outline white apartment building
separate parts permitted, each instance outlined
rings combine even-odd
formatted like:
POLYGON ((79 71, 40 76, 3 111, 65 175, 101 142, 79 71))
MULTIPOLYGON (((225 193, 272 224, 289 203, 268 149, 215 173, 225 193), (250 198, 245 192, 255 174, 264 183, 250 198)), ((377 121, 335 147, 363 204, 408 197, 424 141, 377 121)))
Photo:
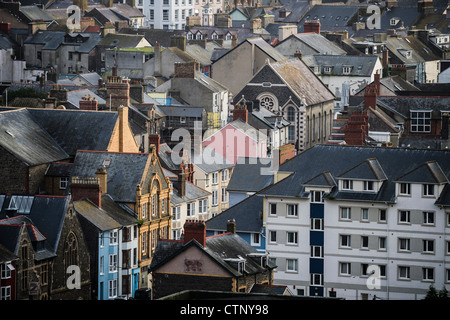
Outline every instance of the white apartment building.
POLYGON ((194 0, 142 0, 142 6, 138 6, 146 16, 144 24, 146 28, 177 30, 184 30, 186 23, 186 17, 194 15, 194 0))
POLYGON ((291 291, 299 295, 335 297, 351 300, 378 299, 394 300, 399 299, 407 300, 422 299, 431 285, 440 291, 444 286, 450 290, 450 155, 450 151, 317 145, 282 165, 272 187, 260 191, 257 195, 263 197, 264 207, 263 221, 266 240, 266 251, 277 267, 274 273, 274 283, 288 285, 291 291))

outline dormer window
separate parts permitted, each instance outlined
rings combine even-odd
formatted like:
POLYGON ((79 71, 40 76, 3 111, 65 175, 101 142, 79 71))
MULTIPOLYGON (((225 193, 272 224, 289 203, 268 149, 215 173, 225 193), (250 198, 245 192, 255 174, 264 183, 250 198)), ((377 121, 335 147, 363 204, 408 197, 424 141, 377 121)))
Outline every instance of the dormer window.
POLYGON ((411 195, 411 187, 410 183, 399 183, 399 195, 411 195))
POLYGON ((343 69, 343 74, 347 74, 346 75, 351 73, 353 68, 352 66, 344 66, 343 69))
POLYGON ((423 192, 423 196, 430 197, 430 196, 434 196, 434 184, 423 184, 423 188, 422 186, 423 192))
POLYGON ((364 191, 374 191, 374 181, 364 181, 363 186, 364 191))
POLYGON ((346 180, 342 180, 342 189, 345 190, 352 190, 353 188, 353 182, 352 180, 344 179, 346 180))
POLYGON ((331 66, 324 66, 324 70, 323 68, 325 74, 331 74, 333 67, 331 66))

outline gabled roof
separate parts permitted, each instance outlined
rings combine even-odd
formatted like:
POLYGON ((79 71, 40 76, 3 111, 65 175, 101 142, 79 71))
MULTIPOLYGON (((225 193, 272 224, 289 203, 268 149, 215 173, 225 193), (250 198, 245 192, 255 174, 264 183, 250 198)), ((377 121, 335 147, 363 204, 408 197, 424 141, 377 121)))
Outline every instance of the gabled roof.
MULTIPOLYGON (((39 260, 55 256, 64 223, 66 213, 70 199, 70 197, 60 196, 32 196, 32 203, 28 212, 18 216, 16 215, 8 222, 24 222, 33 226, 27 229, 30 234, 30 239, 34 241, 33 239, 42 241, 45 237, 45 244, 43 249, 35 253, 35 258, 39 260)), ((21 197, 30 197, 27 195, 6 195, 3 202, 3 206, 0 209, 0 219, 8 219, 8 209, 12 196, 21 197)), ((0 224, 5 224, 6 220, 2 220, 0 224)))
POLYGON ((111 48, 117 47, 118 48, 134 48, 143 40, 141 39, 145 39, 144 35, 128 34, 124 34, 108 33, 108 34, 104 36, 104 38, 96 45, 101 46, 105 46, 111 48))
POLYGON ((272 46, 268 43, 263 38, 259 37, 257 38, 250 38, 246 40, 249 43, 256 46, 276 61, 279 61, 286 60, 286 57, 279 52, 272 46))
POLYGON ((332 175, 327 171, 326 171, 319 174, 307 181, 303 183, 305 186, 320 187, 332 187, 336 186, 336 183, 332 175))
POLYGON ((378 56, 365 56, 343 55, 319 55, 307 56, 304 57, 305 63, 311 66, 315 65, 320 66, 332 66, 333 68, 332 75, 338 76, 341 75, 370 77, 373 74, 379 58, 378 56), (343 72, 344 67, 352 67, 350 74, 346 74, 343 72))
POLYGON ((312 49, 316 51, 317 54, 336 55, 344 55, 347 53, 333 42, 329 40, 320 34, 314 33, 295 33, 290 36, 277 44, 277 47, 282 43, 289 40, 297 39, 312 49))
POLYGON ((26 18, 30 21, 34 21, 41 20, 47 22, 49 22, 53 21, 53 17, 46 12, 46 11, 35 5, 31 5, 27 6, 21 6, 20 8, 20 12, 25 15, 26 18))
POLYGON ((201 199, 208 197, 212 193, 203 189, 188 181, 185 182, 185 196, 180 196, 179 189, 180 185, 176 177, 171 179, 173 186, 173 193, 171 196, 171 204, 176 205, 186 202, 190 202, 191 201, 201 199))
MULTIPOLYGON (((265 159, 253 158, 243 158, 239 157, 235 166, 233 170, 233 173, 227 186, 227 191, 244 192, 256 192, 268 186, 274 182, 273 174, 263 174, 262 170, 265 168, 269 169, 272 163, 266 163, 265 159)), ((243 224, 239 223, 236 225, 240 226, 243 224)))
POLYGON ((185 251, 189 248, 194 247, 201 251, 205 254, 204 259, 208 258, 220 266, 221 268, 234 277, 238 277, 244 274, 239 272, 235 260, 245 261, 245 274, 250 275, 265 271, 255 259, 248 255, 259 253, 255 249, 246 242, 243 238, 236 234, 230 233, 223 234, 206 238, 206 246, 202 247, 196 240, 192 240, 185 244, 181 241, 165 240, 162 239, 158 241, 149 271, 152 272, 158 269, 175 257, 185 251))
MULTIPOLYGON (((329 171, 334 178, 352 168, 357 167, 368 159, 376 158, 386 177, 377 193, 352 192, 341 192, 336 188, 330 194, 338 199, 379 202, 395 202, 395 179, 415 169, 419 166, 429 161, 437 161, 445 177, 450 177, 450 151, 446 150, 418 149, 371 147, 339 146, 329 145, 316 145, 293 158, 281 165, 279 171, 292 172, 291 175, 260 192, 261 195, 270 196, 297 197, 302 195, 304 191, 304 186, 301 182, 324 171, 329 171), (331 156, 334 161, 329 161, 331 156)), ((372 175, 368 169, 360 173, 367 176, 368 171, 372 175)), ((358 168, 355 172, 362 171, 358 168)))
POLYGON ((429 184, 438 184, 449 183, 448 179, 437 162, 435 161, 429 161, 408 172, 394 180, 397 182, 428 183, 429 184))
POLYGON ((103 232, 106 231, 120 228, 122 225, 115 220, 109 215, 107 213, 103 208, 100 208, 88 199, 84 198, 74 202, 74 207, 78 214, 79 214, 87 220, 99 230, 103 232))
POLYGON ((327 101, 334 100, 334 96, 331 92, 312 71, 304 62, 296 58, 268 64, 270 68, 272 68, 300 99, 304 97, 307 105, 313 105, 327 101))
POLYGON ((337 174, 337 178, 342 179, 348 179, 369 180, 373 180, 377 181, 386 180, 387 178, 384 172, 377 159, 371 158, 363 161, 354 167, 338 175, 337 174))
POLYGON ((416 96, 387 96, 383 97, 377 97, 377 104, 382 107, 388 110, 396 113, 406 119, 410 119, 410 111, 448 111, 450 104, 450 97, 437 97, 429 96, 431 97, 423 96, 424 97, 416 96))
POLYGON ((321 28, 325 30, 329 27, 336 27, 340 28, 348 26, 353 17, 357 15, 359 8, 358 6, 344 5, 327 5, 316 5, 311 8, 302 18, 298 24, 299 32, 303 32, 303 25, 306 20, 319 20, 321 24, 321 28))
POLYGON ((82 150, 78 150, 74 160, 74 166, 72 170, 72 176, 83 177, 95 177, 95 173, 97 169, 104 166, 105 160, 110 160, 109 166, 106 166, 107 176, 107 192, 116 202, 127 202, 134 203, 136 200, 136 189, 137 185, 141 184, 144 177, 145 170, 149 164, 150 158, 150 154, 144 153, 129 153, 107 152, 99 152, 82 150))
POLYGON ((32 116, 33 120, 41 126, 67 154, 73 156, 78 149, 103 151, 107 149, 118 118, 117 112, 97 112, 73 110, 39 109, 26 109, 32 116))
POLYGON ((13 110, 0 112, 0 146, 12 154, 27 165, 32 166, 67 159, 69 156, 44 128, 35 120, 27 109, 13 110))
POLYGON ((236 233, 257 233, 261 232, 263 225, 263 198, 255 194, 229 208, 210 219, 206 221, 207 231, 223 231, 227 230, 227 221, 234 219, 236 223, 236 233))
POLYGON ((30 36, 24 40, 24 44, 43 45, 42 50, 55 50, 63 43, 66 32, 62 31, 46 30, 39 30, 34 34, 30 36))

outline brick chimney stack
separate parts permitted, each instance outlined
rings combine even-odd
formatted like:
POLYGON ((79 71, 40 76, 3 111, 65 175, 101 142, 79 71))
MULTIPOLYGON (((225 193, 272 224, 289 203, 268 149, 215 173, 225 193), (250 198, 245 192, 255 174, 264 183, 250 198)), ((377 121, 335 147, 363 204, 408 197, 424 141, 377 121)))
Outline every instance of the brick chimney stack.
POLYGON ((95 100, 95 98, 92 98, 91 95, 86 96, 82 97, 82 100, 80 100, 79 105, 79 109, 82 110, 87 110, 98 111, 98 101, 95 100))
POLYGON ((158 155, 160 150, 160 135, 158 134, 149 134, 149 146, 155 146, 156 148, 156 155, 158 155))
POLYGON ((319 20, 306 20, 304 23, 304 33, 311 33, 309 32, 320 34, 321 29, 321 25, 319 20))
POLYGON ((236 223, 234 219, 231 219, 227 221, 227 232, 229 232, 233 234, 236 234, 236 223))
POLYGON ((248 113, 247 106, 244 104, 237 104, 239 105, 235 105, 235 107, 233 111, 233 121, 240 119, 245 122, 248 123, 248 113))
POLYGON ((195 78, 195 73, 200 70, 200 66, 198 62, 189 62, 187 63, 177 63, 175 64, 175 68, 174 77, 177 78, 195 78))
POLYGON ((72 177, 70 187, 73 201, 77 201, 86 198, 90 200, 100 208, 101 208, 101 194, 102 196, 101 186, 98 178, 94 177, 72 177))
POLYGON ((206 246, 206 224, 202 221, 190 220, 186 220, 185 224, 184 225, 184 244, 186 244, 190 241, 192 240, 196 240, 198 242, 204 247, 206 246))
POLYGON ((180 197, 184 197, 186 194, 186 176, 184 172, 180 172, 179 174, 178 172, 178 192, 180 197))

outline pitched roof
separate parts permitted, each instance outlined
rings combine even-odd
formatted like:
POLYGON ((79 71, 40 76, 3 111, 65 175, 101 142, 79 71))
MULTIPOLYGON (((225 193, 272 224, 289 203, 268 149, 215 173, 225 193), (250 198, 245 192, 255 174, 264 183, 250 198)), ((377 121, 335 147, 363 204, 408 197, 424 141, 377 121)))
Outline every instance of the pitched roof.
POLYGON ((75 157, 72 172, 72 176, 85 177, 95 177, 96 170, 104 165, 104 160, 110 160, 110 164, 106 167, 107 175, 107 192, 116 202, 129 202, 134 203, 136 200, 136 188, 138 184, 141 184, 144 177, 145 170, 148 165, 150 159, 150 155, 145 153, 127 153, 101 152, 78 150, 75 157))
MULTIPOLYGON (((243 238, 236 234, 228 233, 219 235, 206 238, 206 246, 202 247, 196 240, 192 240, 185 244, 181 241, 165 240, 159 240, 152 261, 149 271, 155 271, 169 261, 189 248, 195 247, 205 253, 205 259, 208 258, 220 266, 224 270, 234 277, 238 277, 244 275, 238 270, 237 261, 245 261, 245 273, 251 275, 267 270, 261 266, 257 260, 251 257, 251 254, 258 254, 257 250, 248 244, 243 238)), ((272 266, 269 261, 269 266, 272 266)))
POLYGON ((332 187, 336 186, 336 183, 332 175, 327 171, 321 173, 307 181, 303 183, 305 186, 324 187, 332 187))
POLYGON ((303 32, 303 25, 306 20, 320 20, 321 26, 324 30, 328 27, 336 27, 340 28, 348 26, 349 22, 352 21, 352 18, 357 15, 359 8, 358 6, 344 5, 315 5, 304 15, 298 24, 298 28, 299 32, 303 32))
POLYGON ((416 168, 406 173, 395 180, 397 182, 405 182, 422 183, 437 184, 448 183, 449 181, 439 165, 439 163, 435 161, 429 161, 420 165, 416 168))
POLYGON ((386 180, 387 178, 378 160, 374 158, 370 158, 363 161, 352 168, 336 176, 338 177, 336 178, 345 179, 373 180, 379 181, 382 180, 386 180))
POLYGON ((69 156, 44 128, 43 129, 26 108, 17 110, 5 111, 0 112, 0 146, 9 152, 29 166, 32 166, 62 160, 68 158, 69 156))
POLYGON ((332 74, 337 76, 341 75, 370 77, 373 73, 375 69, 379 56, 365 56, 343 55, 314 55, 312 56, 304 56, 305 63, 309 66, 317 65, 318 66, 332 66, 333 68, 332 74), (344 67, 349 67, 347 66, 352 66, 351 72, 348 74, 344 73, 344 67))
POLYGON ((324 102, 325 101, 334 100, 334 96, 321 81, 304 62, 296 58, 273 63, 269 63, 269 65, 291 89, 300 99, 304 97, 307 105, 312 105, 324 102))
POLYGON ((74 202, 74 207, 78 214, 82 216, 98 229, 103 232, 104 231, 120 228, 122 225, 115 220, 109 215, 107 213, 104 209, 97 206, 89 200, 85 198, 74 202))
POLYGON ((276 61, 279 61, 286 60, 286 57, 283 55, 266 41, 263 38, 260 37, 256 38, 250 38, 245 41, 249 43, 256 46, 276 61))
POLYGON ((117 112, 96 112, 73 110, 39 109, 27 109, 32 116, 33 120, 41 126, 67 154, 73 156, 78 149, 103 151, 107 149, 118 118, 117 112))
POLYGON ((34 34, 30 36, 24 40, 24 44, 35 44, 43 45, 42 50, 55 50, 63 43, 66 32, 62 31, 46 30, 39 30, 34 34))
POLYGON ((7 219, 7 215, 10 214, 7 210, 14 196, 19 200, 26 197, 32 201, 28 209, 22 215, 20 212, 7 222, 4 220, 0 221, 0 224, 15 222, 22 224, 24 222, 34 226, 26 230, 31 233, 30 238, 38 240, 45 240, 43 249, 35 253, 35 258, 39 260, 55 256, 58 247, 67 209, 71 197, 59 196, 39 196, 17 195, 6 195, 1 208, 0 206, 0 219, 7 219))
POLYGON ((185 182, 185 195, 183 196, 180 195, 179 188, 180 187, 177 178, 173 178, 171 179, 173 186, 173 193, 171 197, 171 204, 177 205, 182 203, 191 201, 201 199, 208 197, 211 193, 203 189, 188 181, 185 182))
POLYGON ((262 216, 263 210, 263 198, 255 194, 229 208, 221 212, 221 213, 206 221, 207 230, 212 231, 223 231, 227 230, 227 221, 234 219, 236 223, 236 231, 239 233, 257 233, 261 232, 263 225, 263 220, 262 216))
MULTIPOLYGON (((304 192, 304 186, 301 182, 309 179, 324 171, 329 171, 332 176, 336 177, 354 167, 358 167, 355 173, 361 171, 361 178, 367 178, 367 174, 372 175, 368 170, 358 170, 364 167, 368 168, 369 163, 363 164, 367 159, 376 159, 385 174, 386 179, 377 193, 351 192, 341 192, 335 188, 331 195, 339 199, 380 202, 395 202, 395 181, 401 176, 415 169, 419 166, 429 161, 436 161, 447 179, 450 177, 450 150, 415 149, 370 147, 338 146, 330 145, 316 145, 293 158, 280 166, 280 171, 291 172, 293 173, 284 179, 260 192, 263 195, 267 195, 292 197, 301 196, 304 192), (328 161, 332 155, 334 161, 328 161)), ((357 174, 351 176, 358 178, 357 174)))
POLYGON ((329 40, 320 34, 314 33, 295 33, 290 36, 279 43, 275 48, 279 46, 282 43, 286 41, 290 38, 292 39, 294 38, 304 43, 311 48, 316 51, 317 54, 338 55, 344 55, 347 53, 333 42, 329 40))
MULTIPOLYGON (((227 186, 227 191, 242 192, 256 192, 272 184, 274 180, 273 174, 264 174, 264 168, 269 169, 272 164, 264 159, 254 158, 243 158, 239 157, 233 171, 233 173, 227 186)), ((243 224, 239 223, 240 227, 243 224)))

